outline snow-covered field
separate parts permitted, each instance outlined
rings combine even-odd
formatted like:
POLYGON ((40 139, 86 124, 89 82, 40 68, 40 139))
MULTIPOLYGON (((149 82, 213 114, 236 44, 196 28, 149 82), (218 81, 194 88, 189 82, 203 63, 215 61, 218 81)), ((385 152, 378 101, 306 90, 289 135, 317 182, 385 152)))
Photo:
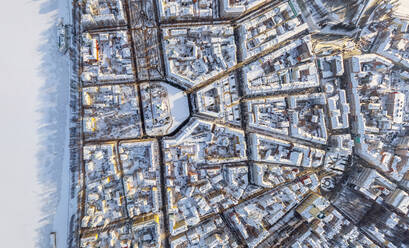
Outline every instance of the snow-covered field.
MULTIPOLYGON (((57 52, 55 23, 60 16, 67 16, 69 9, 69 0, 27 0, 23 1, 7 1, 0 10, 0 25, 2 33, 0 41, 0 63, 1 81, 0 114, 1 152, 2 164, 0 174, 0 227, 1 247, 27 248, 32 247, 49 247, 49 231, 57 231, 58 247, 65 247, 65 237, 59 234, 66 234, 67 202, 62 201, 58 204, 61 195, 68 194, 68 171, 61 168, 69 166, 66 160, 68 97, 68 60, 57 52)), ((66 195, 60 199, 67 199, 66 195)))
POLYGON ((168 132, 170 133, 172 132, 178 127, 188 118, 190 113, 189 110, 189 106, 187 96, 184 92, 168 84, 163 84, 167 88, 170 106, 171 110, 171 114, 173 119, 173 123, 171 128, 170 128, 168 132))

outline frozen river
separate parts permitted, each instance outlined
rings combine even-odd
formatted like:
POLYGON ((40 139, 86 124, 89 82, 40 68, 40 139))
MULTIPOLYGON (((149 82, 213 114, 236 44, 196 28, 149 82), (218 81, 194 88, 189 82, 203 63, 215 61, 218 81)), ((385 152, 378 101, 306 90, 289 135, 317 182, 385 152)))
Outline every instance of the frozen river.
POLYGON ((40 208, 40 197, 42 190, 37 178, 37 172, 36 155, 38 151, 37 146, 39 140, 37 128, 42 115, 36 111, 39 106, 38 98, 40 89, 44 83, 44 79, 39 73, 38 68, 40 64, 42 55, 38 49, 43 39, 41 35, 48 27, 53 13, 43 15, 39 14, 41 3, 28 1, 9 1, 0 11, 0 23, 2 34, 0 41, 0 47, 1 95, 0 99, 1 107, 1 115, 0 130, 2 141, 0 142, 2 159, 0 189, 1 200, 0 207, 0 230, 3 247, 33 247, 36 240, 36 228, 41 217, 40 208))
POLYGON ((68 67, 67 59, 58 54, 55 43, 55 23, 59 16, 66 15, 69 1, 60 0, 42 1, 19 0, 9 1, 0 10, 0 25, 2 32, 0 42, 1 104, 0 131, 1 135, 0 150, 2 160, 0 186, 0 231, 2 242, 1 247, 12 247, 21 248, 36 247, 40 243, 39 247, 47 247, 48 232, 59 228, 63 232, 66 226, 64 213, 66 209, 63 202, 57 206, 58 195, 65 193, 62 167, 64 163, 66 138, 68 67), (52 225, 53 222, 57 224, 58 228, 52 225), (58 217, 53 219, 56 212, 58 217))

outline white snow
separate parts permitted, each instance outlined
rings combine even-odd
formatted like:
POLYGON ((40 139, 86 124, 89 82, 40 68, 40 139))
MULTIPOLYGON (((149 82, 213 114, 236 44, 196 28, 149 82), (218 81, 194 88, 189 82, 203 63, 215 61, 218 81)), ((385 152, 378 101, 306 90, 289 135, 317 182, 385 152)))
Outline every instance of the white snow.
POLYGON ((176 128, 180 126, 189 116, 190 112, 189 111, 188 99, 186 93, 166 83, 162 83, 163 86, 165 86, 168 92, 169 103, 170 105, 173 122, 172 126, 169 131, 169 133, 173 132, 176 128))
POLYGON ((39 247, 49 247, 49 232, 57 231, 58 248, 64 247, 66 237, 58 235, 62 233, 67 234, 67 202, 61 201, 57 208, 59 191, 64 196, 60 198, 66 201, 68 192, 66 189, 68 177, 66 170, 62 175, 62 167, 69 164, 63 159, 66 154, 67 138, 68 75, 69 71, 67 58, 60 55, 57 50, 55 25, 59 16, 67 16, 69 9, 69 0, 35 0, 31 1, 8 1, 0 10, 0 25, 2 32, 2 37, 0 41, 1 102, 0 132, 2 140, 0 146, 2 162, 0 184, 1 201, 0 206, 0 227, 1 247, 14 247, 18 248, 39 247), (52 227, 53 217, 57 213, 54 227, 52 227), (61 175, 65 179, 60 181, 61 175))
MULTIPOLYGON (((27 248, 32 247, 48 247, 49 231, 57 231, 58 248, 65 247, 68 221, 68 196, 69 192, 67 150, 68 86, 69 64, 66 58, 58 54, 56 43, 56 31, 55 24, 60 16, 67 21, 70 14, 69 0, 30 0, 28 1, 7 1, 0 10, 0 24, 2 35, 0 42, 0 70, 1 74, 0 93, 1 114, 0 129, 1 138, 0 147, 2 162, 0 176, 0 227, 1 247, 27 248)), ((172 115, 175 119, 175 128, 189 116, 187 99, 183 92, 167 85, 172 107, 172 115)), ((409 0, 401 0, 401 5, 397 12, 407 16, 409 12, 409 0)))
POLYGON ((397 14, 403 16, 405 16, 409 18, 409 0, 399 0, 399 4, 400 4, 398 8, 396 10, 397 14))

